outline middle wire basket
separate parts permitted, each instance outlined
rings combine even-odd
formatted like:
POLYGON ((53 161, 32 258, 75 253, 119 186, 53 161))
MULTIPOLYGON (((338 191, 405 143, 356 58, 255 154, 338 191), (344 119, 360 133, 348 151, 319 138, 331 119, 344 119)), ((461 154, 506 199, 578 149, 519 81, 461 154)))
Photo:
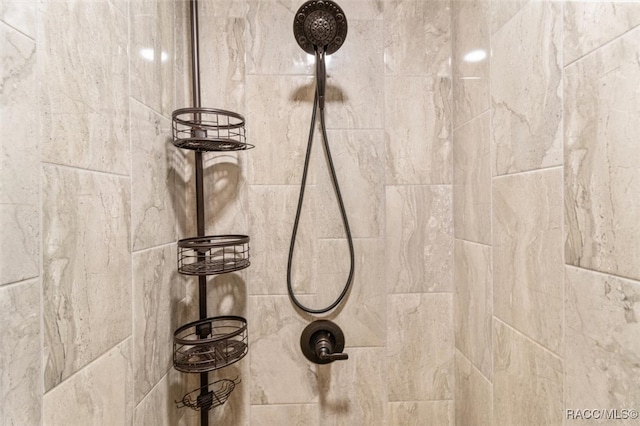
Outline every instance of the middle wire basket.
POLYGON ((210 275, 233 272, 246 268, 250 265, 249 256, 249 237, 245 235, 225 235, 221 236, 208 236, 183 239, 178 242, 178 271, 183 274, 190 275, 210 275))
POLYGON ((243 358, 248 353, 248 336, 246 319, 238 316, 219 316, 196 321, 183 325, 174 332, 174 366, 177 370, 188 373, 201 373, 216 370, 232 364, 243 358))

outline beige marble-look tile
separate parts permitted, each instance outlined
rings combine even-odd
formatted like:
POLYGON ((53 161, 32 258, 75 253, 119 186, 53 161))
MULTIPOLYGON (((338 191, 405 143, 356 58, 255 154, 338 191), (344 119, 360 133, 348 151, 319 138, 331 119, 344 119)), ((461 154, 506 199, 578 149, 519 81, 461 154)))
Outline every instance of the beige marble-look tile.
POLYGON ((251 75, 260 74, 268 75, 299 74, 313 75, 315 67, 313 57, 300 48, 296 41, 292 30, 295 14, 302 3, 291 0, 280 1, 272 0, 250 0, 247 18, 248 43, 247 50, 247 73, 251 75))
POLYGON ((561 3, 553 1, 532 1, 522 8, 517 15, 491 37, 492 56, 491 60, 492 138, 493 171, 495 176, 548 167, 562 164, 562 89, 561 38, 562 34, 561 3))
MULTIPOLYGON (((354 265, 354 275, 350 290, 340 306, 330 313, 326 318, 334 321, 341 326, 349 347, 380 347, 385 345, 386 327, 386 284, 384 278, 384 240, 356 239, 354 243, 355 260, 354 265)), ((318 247, 318 258, 316 278, 317 294, 308 305, 315 308, 328 306, 335 301, 343 290, 349 273, 350 262, 346 240, 320 240, 318 247)))
POLYGON ((446 77, 450 76, 451 11, 450 2, 442 0, 414 1, 395 0, 383 1, 384 9, 384 46, 385 74, 390 75, 417 75, 446 77))
MULTIPOLYGON (((247 81, 247 131, 256 141, 257 148, 251 151, 249 161, 249 183, 267 185, 300 184, 305 156, 315 88, 312 76, 248 76, 247 81), (272 95, 265 97, 265 92, 272 95)), ((315 183, 314 174, 310 173, 308 184, 315 183)), ((318 145, 319 137, 317 133, 314 145, 318 145)))
POLYGON ((450 125, 451 83, 450 78, 406 77, 386 77, 384 94, 385 102, 385 137, 387 161, 385 180, 387 184, 445 184, 452 182, 452 165, 450 125))
POLYGON ((455 0, 452 3, 452 57, 453 79, 455 87, 453 93, 453 120, 454 127, 458 127, 472 118, 489 109, 490 105, 489 83, 490 48, 489 39, 489 0, 483 0, 479 1, 455 0))
POLYGON ((129 2, 130 38, 130 78, 131 96, 166 117, 170 117, 171 113, 175 106, 173 83, 175 70, 174 64, 176 60, 174 48, 174 13, 173 2, 164 0, 140 0, 129 2))
POLYGON ((195 426, 200 424, 200 413, 189 408, 176 408, 176 403, 173 401, 181 401, 184 395, 199 386, 198 375, 186 375, 171 368, 135 408, 134 415, 133 425, 148 426, 195 426))
POLYGON ((40 267, 40 247, 39 243, 40 231, 40 224, 37 205, 22 205, 0 204, 0 241, 0 251, 1 255, 0 266, 0 286, 5 284, 14 283, 38 276, 40 267))
POLYGON ((384 4, 385 0, 340 0, 339 4, 345 13, 348 21, 355 20, 383 20, 384 4))
POLYGON ((621 35, 640 24, 640 9, 636 1, 573 1, 564 3, 564 38, 564 65, 569 64, 592 51, 621 35))
POLYGON ((92 424, 109 425, 115 425, 126 424, 128 399, 130 396, 126 390, 127 377, 130 370, 131 356, 130 340, 126 340, 111 349, 88 366, 45 394, 43 400, 43 425, 48 426, 66 425, 71 426, 92 424))
POLYGON ((495 34, 499 29, 511 19, 527 4, 529 0, 490 0, 490 20, 491 34, 495 34))
POLYGON ((467 358, 458 351, 455 355, 456 369, 455 406, 455 413, 456 425, 461 426, 477 425, 480 426, 491 426, 493 423, 493 391, 491 382, 478 370, 477 370, 467 358))
POLYGON ((184 285, 177 273, 175 257, 177 248, 175 244, 171 244, 133 254, 133 365, 135 377, 135 402, 139 403, 145 396, 160 380, 172 366, 173 346, 173 331, 188 321, 186 309, 190 306, 183 300, 185 292, 184 285))
POLYGON ((37 104, 36 44, 32 40, 0 21, 0 46, 3 56, 2 68, 0 68, 0 111, 2 118, 0 129, 5 136, 0 140, 0 204, 21 204, 36 205, 38 200, 39 170, 39 122, 36 116, 39 111, 37 104))
POLYGON ((284 405, 256 405, 251 407, 251 420, 250 424, 253 426, 280 426, 284 425, 293 426, 320 426, 318 404, 286 404, 284 405))
POLYGON ((387 398, 385 390, 386 381, 384 357, 380 356, 381 348, 350 348, 348 340, 345 351, 350 356, 348 360, 334 362, 316 367, 318 375, 320 420, 322 424, 331 425, 345 424, 360 425, 383 425, 387 398))
POLYGON ((456 238, 487 244, 491 244, 491 174, 490 151, 490 114, 488 112, 470 121, 454 131, 453 153, 454 171, 453 199, 454 207, 454 229, 456 238))
POLYGON ((43 257, 44 339, 45 389, 49 390, 115 345, 131 333, 132 322, 131 315, 130 182, 127 178, 48 165, 43 172, 43 257))
POLYGON ((640 71, 638 64, 640 28, 636 28, 622 37, 566 68, 565 84, 565 215, 567 238, 564 250, 568 264, 640 280, 640 220, 640 153, 637 136, 640 132, 640 84, 640 71))
MULTIPOLYGON (((222 379, 233 380, 237 382, 227 401, 221 406, 214 408, 209 414, 209 425, 249 425, 251 405, 250 404, 250 395, 252 384, 250 376, 250 364, 249 357, 246 357, 241 361, 210 374, 209 382, 214 382, 222 379)), ((194 426, 201 425, 199 418, 194 426)), ((215 389, 217 385, 212 385, 211 389, 215 389)), ((219 383, 217 389, 221 389, 219 383)), ((197 384, 194 389, 200 387, 197 384)))
POLYGON ((491 247, 462 241, 455 240, 455 339, 458 350, 468 358, 482 374, 491 380, 492 374, 492 336, 491 332, 493 311, 491 247))
MULTIPOLYGON (((212 18, 245 18, 248 11, 249 3, 256 1, 264 1, 262 0, 216 0, 215 2, 205 1, 199 3, 198 8, 198 12, 200 17, 204 22, 212 18)), ((188 3, 191 0, 183 0, 188 3)))
MULTIPOLYGON (((328 140, 352 236, 356 238, 378 238, 382 235, 384 227, 384 136, 381 130, 335 130, 328 132, 328 140)), ((317 161, 318 204, 324 207, 318 211, 317 233, 320 238, 344 238, 345 233, 336 195, 323 153, 322 158, 317 161)))
POLYGON ((425 402, 393 402, 388 404, 387 425, 418 426, 432 425, 443 426, 453 426, 455 421, 454 412, 454 405, 453 401, 429 401, 425 402))
POLYGON ((3 426, 35 425, 40 424, 42 396, 41 383, 40 306, 40 280, 36 280, 0 288, 0 326, 3 331, 3 340, 0 352, 0 396, 2 400, 0 407, 0 416, 3 426))
POLYGON ((451 291, 453 287, 453 231, 451 186, 386 186, 386 278, 391 293, 401 293, 451 291))
MULTIPOLYGON (((567 409, 605 408, 616 409, 636 409, 640 404, 640 327, 638 320, 640 309, 640 283, 638 282, 571 267, 566 267, 566 290, 565 297, 566 309, 565 404, 567 409)), ((637 420, 628 419, 619 424, 636 424, 637 420)), ((592 420, 582 422, 576 421, 577 424, 599 423, 592 420)))
POLYGON ((493 421, 496 426, 519 426, 562 425, 564 416, 563 393, 563 361, 500 321, 494 320, 494 364, 493 421))
MULTIPOLYGON (((39 276, 40 248, 38 241, 40 233, 39 210, 40 161, 37 130, 39 125, 37 120, 31 120, 29 125, 16 125, 34 114, 36 99, 36 77, 35 68, 36 56, 35 43, 31 40, 0 21, 0 49, 3 53, 3 62, 0 71, 0 113, 1 119, 0 130, 5 136, 0 139, 0 230, 0 251, 2 259, 0 263, 0 285, 16 282, 39 276)), ((22 7, 9 1, 5 7, 22 7)))
MULTIPOLYGON (((251 246, 251 266, 247 271, 250 286, 249 294, 287 294, 287 263, 299 192, 299 188, 292 186, 279 186, 249 185, 249 203, 251 246)), ((317 242, 314 230, 316 211, 314 188, 308 187, 306 191, 292 259, 292 267, 291 282, 296 294, 315 293, 316 285, 315 275, 317 260, 317 242)))
POLYGON ((176 221, 175 208, 180 207, 180 202, 173 200, 181 195, 176 190, 174 171, 170 164, 173 153, 176 149, 171 142, 171 122, 165 118, 136 101, 131 101, 132 169, 132 216, 133 250, 136 251, 176 241, 176 221))
POLYGON ((557 354, 562 354, 563 293, 562 218, 562 168, 553 168, 536 172, 511 175, 494 179, 493 192, 493 275, 494 315, 557 354))
MULTIPOLYGON (((191 55, 190 34, 190 0, 177 0, 173 2, 174 8, 174 32, 175 72, 174 76, 176 84, 176 89, 181 86, 185 86, 186 79, 183 75, 190 74, 191 55)), ((175 106, 178 107, 193 105, 185 103, 181 97, 176 95, 175 100, 175 106)), ((199 17, 202 17, 202 9, 199 7, 199 17)))
POLYGON ((43 109, 42 132, 43 136, 42 159, 47 162, 127 175, 130 169, 128 48, 128 25, 126 17, 106 0, 94 1, 69 1, 41 2, 38 18, 38 49, 37 53, 40 72, 48 77, 42 81, 41 100, 43 109), (68 76, 73 69, 73 79, 68 76))
MULTIPOLYGON (((384 120, 384 92, 383 35, 383 24, 381 20, 352 20, 349 24, 349 32, 344 44, 338 51, 328 57, 327 66, 326 110, 326 126, 330 129, 382 129, 384 120)), ((304 127, 308 127, 305 121, 304 127)))
MULTIPOLYGON (((37 0, 3 0, 0 4, 0 21, 4 22, 32 39, 36 39, 36 22, 37 0)), ((6 52, 3 48, 2 52, 6 52)))
POLYGON ((390 402, 410 401, 445 400, 453 398, 454 372, 453 302, 451 294, 438 293, 436 294, 406 294, 389 296, 387 312, 387 344, 386 348, 387 370, 387 390, 390 402))
MULTIPOLYGON (((232 111, 244 115, 245 109, 246 78, 245 61, 245 28, 247 20, 238 18, 222 18, 204 17, 200 30, 200 49, 201 53, 200 72, 201 98, 202 106, 232 111)), ((260 143, 256 140, 248 142, 255 143, 260 143)), ((190 73, 190 67, 186 68, 190 73)))
POLYGON ((306 317, 302 318, 293 308, 287 296, 251 296, 249 300, 248 319, 250 347, 250 380, 251 384, 250 399, 252 405, 287 404, 302 404, 317 402, 318 398, 317 372, 315 366, 305 358, 300 348, 300 336, 309 321, 306 317))
MULTIPOLYGON (((248 160, 255 151, 243 151, 241 152, 208 152, 203 155, 204 205, 206 223, 205 228, 206 235, 242 234, 246 236, 249 226, 248 213, 248 191, 247 176, 248 160)), ((189 204, 195 218, 195 193, 189 204)), ((191 189, 195 189, 195 180, 190 182, 191 189)), ((192 169, 194 179, 196 169, 192 169)))

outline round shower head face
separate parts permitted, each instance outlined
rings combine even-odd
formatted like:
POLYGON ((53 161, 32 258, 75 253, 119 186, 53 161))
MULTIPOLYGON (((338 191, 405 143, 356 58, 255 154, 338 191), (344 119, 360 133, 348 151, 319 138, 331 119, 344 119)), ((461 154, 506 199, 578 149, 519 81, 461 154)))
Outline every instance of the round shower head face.
POLYGON ((337 4, 329 0, 309 0, 301 6, 296 14, 293 25, 293 29, 296 40, 300 47, 307 53, 312 54, 319 48, 323 49, 327 55, 331 54, 338 50, 345 41, 347 33, 347 21, 343 11, 337 4))

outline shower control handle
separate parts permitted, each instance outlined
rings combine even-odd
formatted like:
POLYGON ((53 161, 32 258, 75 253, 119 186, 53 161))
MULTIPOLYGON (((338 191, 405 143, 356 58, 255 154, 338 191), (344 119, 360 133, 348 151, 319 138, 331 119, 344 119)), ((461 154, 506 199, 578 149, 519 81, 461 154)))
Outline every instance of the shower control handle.
POLYGON ((344 360, 348 359, 348 354, 340 352, 334 352, 334 340, 328 331, 322 331, 316 334, 315 343, 315 352, 319 359, 326 361, 344 360))
POLYGON ((326 364, 338 360, 344 360, 348 359, 348 354, 342 352, 345 344, 344 334, 338 325, 328 320, 316 320, 307 326, 302 333, 300 340, 301 349, 307 359, 317 364, 326 364))

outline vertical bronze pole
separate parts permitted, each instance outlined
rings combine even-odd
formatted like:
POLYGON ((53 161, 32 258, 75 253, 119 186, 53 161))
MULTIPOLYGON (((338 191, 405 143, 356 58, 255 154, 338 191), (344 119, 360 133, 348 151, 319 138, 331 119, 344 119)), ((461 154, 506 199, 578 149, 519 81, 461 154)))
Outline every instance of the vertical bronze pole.
MULTIPOLYGON (((192 71, 192 89, 193 105, 196 109, 201 107, 200 93, 199 64, 199 45, 198 22, 198 5, 197 0, 191 0, 190 4, 191 8, 190 18, 191 24, 191 49, 192 71)), ((203 161, 201 152, 195 151, 195 167, 196 171, 195 175, 196 185, 196 205, 197 215, 196 219, 197 231, 197 236, 205 236, 205 228, 204 199, 203 176, 203 161)), ((207 276, 199 275, 199 315, 200 319, 207 318, 207 307, 206 292, 207 276)), ((208 392, 208 373, 200 373, 201 396, 208 392)), ((201 409, 201 426, 208 426, 208 421, 209 409, 201 409)), ((206 337, 209 331, 201 328, 199 331, 200 337, 206 337)), ((201 118, 198 113, 194 118, 197 123, 201 118)))

